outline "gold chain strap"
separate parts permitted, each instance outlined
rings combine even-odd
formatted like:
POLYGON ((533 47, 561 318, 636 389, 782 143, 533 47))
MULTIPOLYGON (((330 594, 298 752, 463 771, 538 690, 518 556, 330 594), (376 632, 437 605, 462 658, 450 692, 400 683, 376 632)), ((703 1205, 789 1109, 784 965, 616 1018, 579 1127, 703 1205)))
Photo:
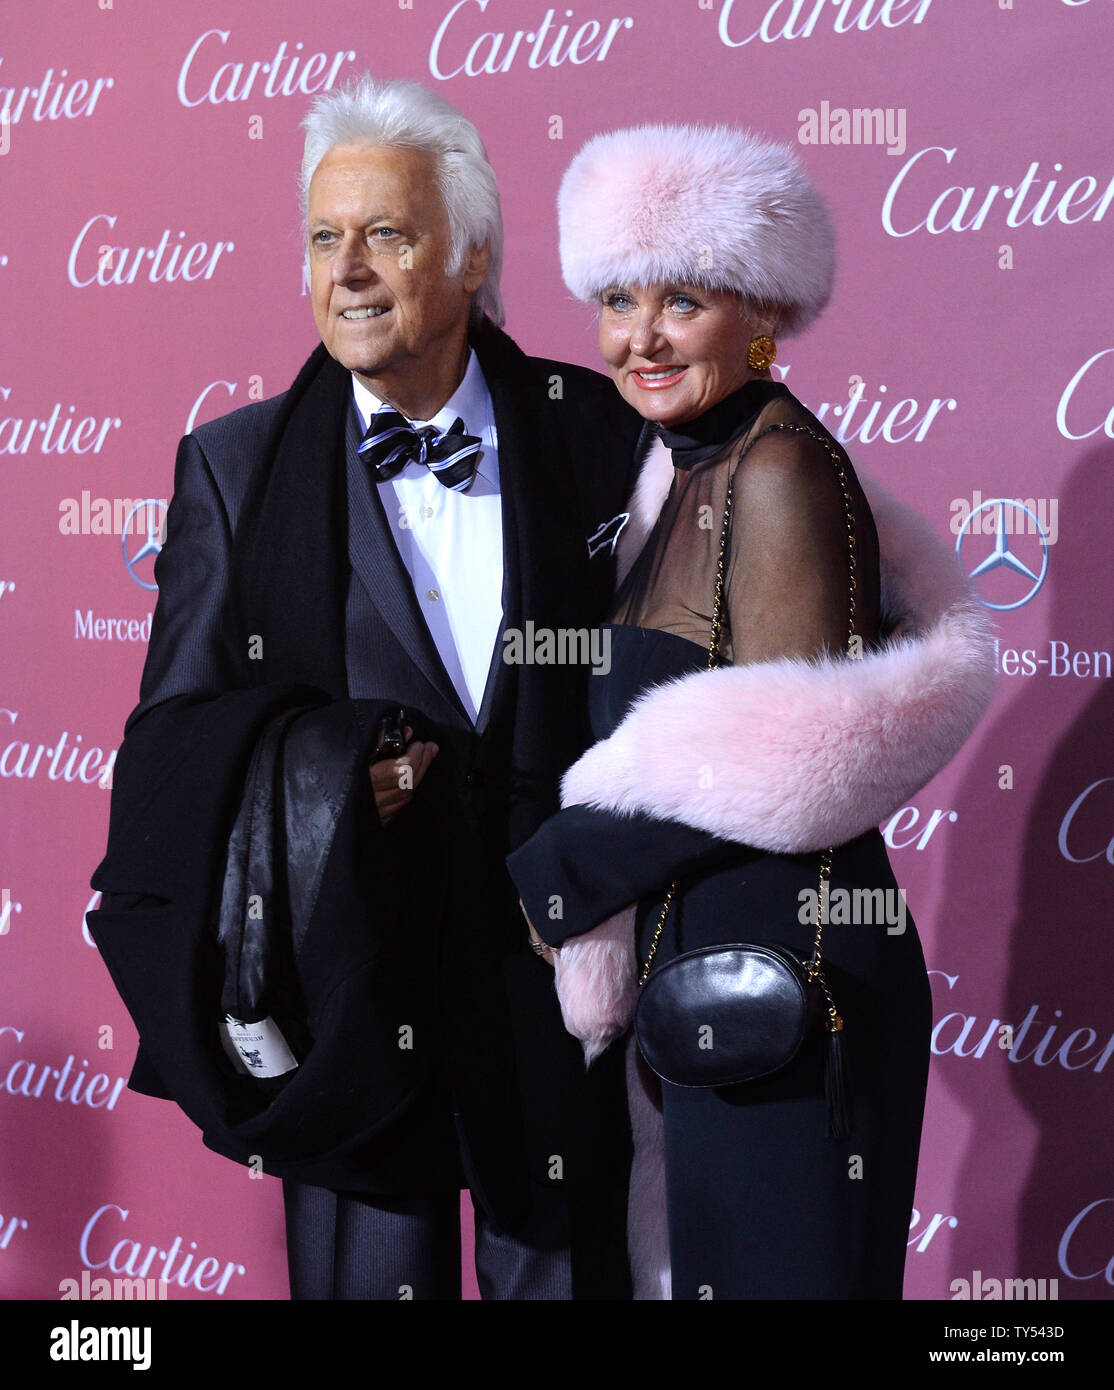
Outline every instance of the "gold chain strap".
MULTIPOLYGON (((844 504, 849 557, 849 590, 848 651, 854 654, 856 638, 856 586, 857 572, 856 533, 850 488, 842 458, 827 438, 805 424, 780 423, 767 427, 742 448, 736 461, 736 471, 749 449, 769 433, 782 432, 805 434, 821 443, 834 463, 840 483, 844 504)), ((804 964, 810 980, 819 984, 827 1005, 826 1027, 829 1032, 843 1029, 843 1022, 834 1003, 822 969, 822 936, 826 913, 834 847, 828 847, 822 852, 819 873, 817 924, 811 959, 804 964)), ((723 591, 728 536, 733 500, 733 471, 728 481, 716 568, 715 590, 708 657, 708 670, 716 669, 720 663, 719 647, 722 625, 723 591)), ((668 889, 638 983, 641 988, 649 976, 659 943, 678 885, 675 879, 668 889)))

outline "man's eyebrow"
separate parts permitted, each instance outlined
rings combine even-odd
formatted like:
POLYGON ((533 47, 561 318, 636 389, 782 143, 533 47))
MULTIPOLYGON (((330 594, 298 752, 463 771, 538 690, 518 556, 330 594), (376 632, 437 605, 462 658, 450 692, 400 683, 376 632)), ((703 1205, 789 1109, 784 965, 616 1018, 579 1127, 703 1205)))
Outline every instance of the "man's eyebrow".
MULTIPOLYGON (((397 222, 401 220, 397 215, 389 212, 379 212, 371 214, 362 224, 368 226, 378 222, 397 222)), ((310 229, 322 226, 329 226, 336 225, 336 219, 318 216, 308 223, 310 229)))

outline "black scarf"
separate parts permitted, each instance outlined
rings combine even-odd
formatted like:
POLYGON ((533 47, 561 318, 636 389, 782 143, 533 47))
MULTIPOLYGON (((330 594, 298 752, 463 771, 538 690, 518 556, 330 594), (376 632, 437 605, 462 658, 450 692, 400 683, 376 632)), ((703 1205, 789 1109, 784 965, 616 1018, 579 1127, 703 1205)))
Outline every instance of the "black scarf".
POLYGON ((316 687, 335 700, 347 696, 343 625, 334 616, 344 611, 347 574, 347 503, 344 442, 346 415, 352 401, 351 376, 320 344, 305 363, 287 394, 265 447, 266 465, 260 472, 255 492, 245 499, 232 568, 238 586, 239 608, 244 617, 245 638, 260 637, 262 654, 249 662, 251 684, 256 686, 278 681, 300 682, 316 687))
POLYGON ((694 419, 672 428, 660 427, 660 437, 672 453, 673 461, 677 467, 688 469, 715 456, 744 432, 768 402, 778 396, 789 394, 787 387, 782 383, 755 377, 694 419))

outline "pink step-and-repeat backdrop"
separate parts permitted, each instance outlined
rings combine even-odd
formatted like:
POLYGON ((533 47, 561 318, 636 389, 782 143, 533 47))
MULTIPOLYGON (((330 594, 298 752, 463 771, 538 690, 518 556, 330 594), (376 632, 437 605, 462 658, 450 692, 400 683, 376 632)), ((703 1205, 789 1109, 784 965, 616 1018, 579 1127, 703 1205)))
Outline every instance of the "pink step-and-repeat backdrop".
POLYGON ((1043 1278, 1062 1301, 1114 1295, 1114 1006, 1114 683, 1114 317, 1111 290, 1114 148, 1107 111, 1114 8, 1110 0, 382 0, 307 6, 291 0, 179 0, 170 6, 107 0, 22 1, 0 17, 0 485, 2 489, 0 723, 0 1297, 57 1300, 65 1281, 138 1271, 168 1277, 171 1299, 286 1299, 280 1184, 213 1156, 178 1110, 124 1089, 136 1036, 84 927, 91 873, 105 847, 112 760, 137 692, 155 593, 151 570, 178 437, 198 423, 285 388, 315 343, 294 182, 308 97, 364 71, 427 82, 478 123, 500 179, 505 214, 507 327, 527 351, 597 365, 593 314, 564 291, 556 258, 555 193, 565 165, 593 132, 644 121, 726 121, 794 143, 833 208, 840 248, 837 295, 805 337, 784 343, 775 373, 845 441, 858 466, 922 511, 961 557, 998 624, 1000 681, 994 705, 961 757, 883 827, 932 969, 936 1016, 927 1120, 906 1268, 909 1299, 949 1299, 965 1279, 1043 1278))

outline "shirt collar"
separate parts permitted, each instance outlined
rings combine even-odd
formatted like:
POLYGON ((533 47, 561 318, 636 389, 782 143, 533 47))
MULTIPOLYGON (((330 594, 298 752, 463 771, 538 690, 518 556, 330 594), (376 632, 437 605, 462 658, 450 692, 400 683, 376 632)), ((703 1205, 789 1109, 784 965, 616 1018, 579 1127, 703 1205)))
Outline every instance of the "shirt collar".
MULTIPOLYGON (((499 478, 497 454, 498 440, 491 397, 476 354, 471 348, 465 373, 459 386, 443 407, 429 420, 411 420, 415 429, 430 425, 440 430, 448 430, 458 417, 462 419, 467 433, 481 438, 482 444, 476 470, 490 483, 498 485, 499 478)), ((365 433, 375 412, 382 406, 383 402, 352 374, 354 401, 361 421, 361 434, 365 433)))

